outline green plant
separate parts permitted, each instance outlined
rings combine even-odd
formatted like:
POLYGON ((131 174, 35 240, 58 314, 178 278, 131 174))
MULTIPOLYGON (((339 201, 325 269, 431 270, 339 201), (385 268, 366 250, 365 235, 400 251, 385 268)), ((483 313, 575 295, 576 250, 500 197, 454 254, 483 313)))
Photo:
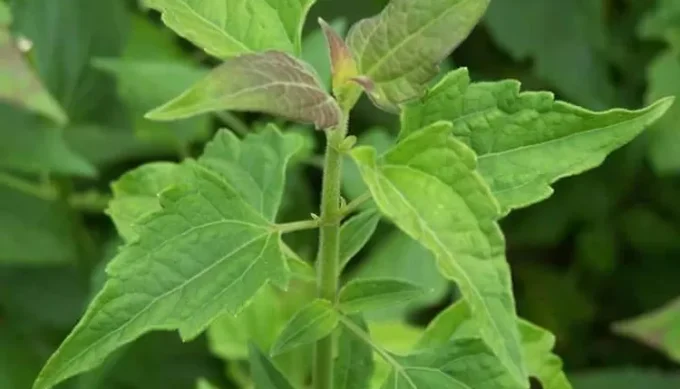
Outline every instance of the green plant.
MULTIPOLYGON (((106 60, 94 62, 97 68, 119 75, 119 86, 132 92, 146 76, 171 70, 174 79, 201 80, 177 98, 146 115, 160 121, 185 119, 168 128, 162 143, 189 157, 191 140, 202 136, 202 113, 216 112, 233 122, 227 111, 256 111, 314 125, 327 136, 320 214, 307 220, 282 222, 278 216, 287 180, 297 166, 312 159, 303 134, 271 124, 248 131, 237 123, 215 135, 200 157, 179 163, 148 163, 124 175, 114 185, 108 212, 126 243, 107 267, 107 281, 69 337, 49 360, 34 385, 44 389, 100 365, 118 349, 151 330, 176 330, 187 341, 207 330, 214 353, 232 361, 249 359, 249 370, 239 363, 229 364, 230 379, 244 387, 271 388, 305 387, 311 384, 314 389, 380 387, 431 388, 528 388, 530 376, 539 379, 545 389, 569 388, 558 357, 552 353, 554 338, 546 331, 516 317, 503 236, 497 222, 512 211, 549 198, 553 181, 599 166, 607 154, 632 140, 667 111, 672 102, 665 98, 640 111, 614 110, 597 113, 555 100, 550 92, 520 92, 518 81, 472 82, 464 67, 444 74, 435 84, 439 64, 468 34, 489 5, 487 0, 393 0, 381 14, 352 26, 346 42, 322 22, 331 55, 333 95, 327 93, 320 79, 302 59, 301 25, 314 1, 145 0, 146 5, 161 12, 166 25, 224 63, 205 76, 187 67, 143 66, 106 60), (437 316, 425 330, 375 325, 362 314, 402 304, 431 292, 422 286, 387 272, 368 277, 341 279, 342 270, 368 240, 382 217, 434 257, 440 277, 457 285, 462 298, 437 316), (380 109, 400 113, 400 133, 395 142, 388 138, 381 154, 375 146, 356 146, 348 117, 364 90, 380 109), (320 231, 316 272, 285 237, 307 229, 320 231), (341 197, 341 181, 358 172, 360 192, 346 200, 341 197), (399 333, 398 337, 385 337, 391 330, 399 333)), ((10 166, 37 173, 56 164, 66 174, 92 174, 90 165, 73 156, 65 166, 47 158, 39 169, 18 158, 8 158, 10 166)), ((17 104, 64 122, 64 116, 47 95, 11 94, 17 104)), ((90 198, 57 186, 39 194, 81 206, 90 198)), ((134 106, 142 111, 159 102, 142 101, 134 106)), ((212 386, 201 380, 200 389, 212 386)))

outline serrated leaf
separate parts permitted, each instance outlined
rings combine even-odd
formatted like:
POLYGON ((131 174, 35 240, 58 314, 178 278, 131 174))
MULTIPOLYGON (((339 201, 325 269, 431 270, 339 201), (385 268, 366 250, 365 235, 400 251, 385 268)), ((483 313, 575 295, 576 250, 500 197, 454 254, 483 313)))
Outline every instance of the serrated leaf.
POLYGON ((210 54, 222 58, 232 57, 242 54, 264 51, 274 49, 294 53, 300 53, 300 37, 305 17, 316 0, 226 0, 144 0, 144 4, 161 12, 163 21, 176 32, 203 49, 210 54))
MULTIPOLYGON (((334 389, 369 389, 371 379, 374 369, 373 351, 368 344, 354 333, 345 327, 340 330, 340 334, 337 342, 338 346, 338 351, 334 367, 334 389)), ((368 331, 365 321, 359 317, 352 317, 347 320, 353 320, 354 324, 366 332, 368 331)))
MULTIPOLYGON (((73 331, 47 363, 34 385, 36 389, 48 388, 72 376, 97 366, 113 351, 149 331, 178 329, 183 339, 193 339, 223 312, 237 313, 260 288, 269 283, 285 288, 289 277, 281 247, 281 235, 272 225, 274 221, 265 217, 246 201, 232 185, 229 169, 215 171, 203 163, 188 161, 181 166, 181 181, 160 194, 161 210, 138 221, 138 239, 126 245, 107 267, 108 280, 73 331)), ((261 142, 260 147, 274 153, 283 136, 274 129, 268 129, 270 143, 261 142)), ((276 165, 267 167, 283 177, 290 153, 276 165)), ((234 157, 225 154, 225 162, 234 157)), ((281 188, 272 187, 274 194, 281 188)), ((219 157, 211 153, 212 161, 219 157)))
POLYGON ((166 189, 180 182, 182 178, 182 171, 179 165, 166 162, 158 162, 143 165, 125 174, 118 180, 112 184, 113 198, 109 204, 106 212, 112 219, 120 235, 128 242, 134 241, 138 236, 135 230, 135 222, 146 216, 162 210, 158 195, 166 189))
POLYGON ((476 159, 472 150, 451 136, 452 124, 438 122, 405 138, 396 146, 378 159, 374 149, 367 147, 356 148, 352 153, 379 209, 401 229, 428 249, 436 256, 439 269, 444 276, 456 282, 472 308, 473 316, 478 322, 482 339, 487 343, 516 381, 522 385, 526 384, 526 375, 522 360, 519 338, 515 324, 516 317, 509 270, 505 257, 504 239, 497 222, 500 215, 498 207, 490 191, 476 171, 476 159))
POLYGON ((556 100, 550 92, 520 92, 520 83, 511 80, 491 83, 471 83, 466 69, 460 69, 450 73, 421 100, 405 107, 402 118, 401 139, 430 124, 443 120, 453 123, 455 136, 470 146, 478 154, 479 171, 489 185, 505 214, 516 208, 524 207, 549 197, 552 192, 551 184, 560 178, 577 174, 600 165, 607 155, 630 141, 663 115, 672 103, 673 99, 664 99, 642 110, 632 111, 618 109, 597 113, 556 100))
POLYGON ((341 226, 340 235, 340 269, 343 269, 349 262, 368 242, 375 231, 380 220, 380 214, 373 209, 369 209, 354 216, 349 219, 341 226))
POLYGON ((227 60, 201 81, 172 101, 148 113, 146 117, 153 120, 171 120, 190 117, 201 113, 224 110, 245 111, 258 111, 306 123, 314 123, 318 129, 333 127, 339 123, 341 113, 334 99, 324 91, 316 78, 302 62, 282 52, 269 51, 264 53, 245 55, 227 60))
POLYGON ((437 75, 439 64, 465 39, 484 13, 489 3, 489 0, 433 0, 423 1, 416 4, 410 0, 392 0, 380 14, 371 18, 362 20, 352 27, 348 35, 348 43, 358 64, 359 72, 369 78, 377 89, 372 93, 374 100, 388 104, 395 105, 420 96, 425 92, 426 84, 437 75))
POLYGON ((250 360, 251 376, 253 377, 255 384, 255 389, 293 389, 292 385, 290 384, 282 374, 274 365, 265 354, 260 351, 257 347, 251 344, 250 349, 250 360))
POLYGON ((299 310, 290 320, 279 335, 277 340, 271 350, 271 355, 278 355, 303 345, 311 343, 330 335, 337 326, 339 321, 339 316, 329 301, 317 299, 299 310))
POLYGON ((3 2, 0 6, 0 30, 0 100, 10 102, 41 114, 53 120, 61 126, 68 121, 66 114, 59 104, 42 84, 28 62, 24 60, 23 56, 9 31, 9 24, 11 20, 11 13, 3 2))
POLYGON ((393 304, 399 304, 417 298, 423 294, 423 289, 416 285, 405 281, 394 279, 359 279, 351 281, 342 288, 339 294, 338 299, 339 308, 346 313, 358 313, 363 311, 380 309, 393 304))
POLYGON ((663 307, 634 319, 618 323, 614 327, 615 331, 621 334, 637 340, 647 345, 663 352, 676 362, 680 362, 680 299, 676 299, 663 307))

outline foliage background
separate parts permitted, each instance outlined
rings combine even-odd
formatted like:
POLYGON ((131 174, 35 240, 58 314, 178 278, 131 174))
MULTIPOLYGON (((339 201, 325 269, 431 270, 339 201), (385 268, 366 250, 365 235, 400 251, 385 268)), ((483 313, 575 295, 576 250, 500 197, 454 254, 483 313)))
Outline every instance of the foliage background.
MULTIPOLYGON (((39 368, 68 332, 103 279, 103 267, 121 243, 109 218, 103 213, 110 182, 146 161, 177 159, 195 154, 218 127, 227 125, 238 131, 240 121, 257 127, 271 118, 247 115, 220 114, 165 125, 143 120, 142 113, 176 95, 217 62, 171 33, 153 12, 145 12, 136 2, 119 0, 11 0, 12 34, 33 43, 27 55, 35 71, 71 120, 61 127, 18 106, 0 91, 0 389, 28 389, 39 368)), ((514 213, 503 221, 513 271, 520 315, 556 333, 558 348, 577 389, 664 387, 680 388, 680 371, 666 356, 614 333, 610 324, 657 308, 680 294, 680 107, 676 108, 642 137, 609 157, 603 166, 584 175, 559 182, 550 200, 514 213)), ((636 108, 659 97, 680 94, 680 1, 670 0, 494 0, 484 21, 451 57, 448 67, 468 66, 475 80, 519 79, 527 90, 552 90, 562 99, 597 110, 618 106, 636 108)), ((229 388, 222 361, 210 353, 205 336, 189 344, 181 344, 175 334, 154 333, 118 353, 105 367, 63 386, 76 389, 191 388, 200 375, 229 388)), ((412 325, 423 325, 456 294, 427 267, 428 255, 384 224, 350 267, 350 274, 367 275, 384 266, 394 273, 414 275, 435 291, 422 302, 398 312, 381 312, 381 319, 406 316, 412 325)), ((285 217, 293 221, 316 211, 321 174, 312 155, 305 166, 290 173, 285 217)), ((339 29, 381 10, 385 0, 319 0, 309 20, 322 16, 339 29)), ((367 143, 384 146, 397 129, 397 118, 377 111, 364 100, 352 118, 351 131, 367 143)), ((304 56, 323 70, 327 51, 314 23, 309 23, 304 56)), ((316 238, 308 232, 291 236, 290 244, 311 258, 316 238)), ((350 197, 359 191, 356 173, 349 166, 344 191, 350 197)), ((289 128, 307 135, 310 150, 318 149, 318 135, 308 128, 289 128)), ((0 90, 15 70, 0 60, 0 90)))

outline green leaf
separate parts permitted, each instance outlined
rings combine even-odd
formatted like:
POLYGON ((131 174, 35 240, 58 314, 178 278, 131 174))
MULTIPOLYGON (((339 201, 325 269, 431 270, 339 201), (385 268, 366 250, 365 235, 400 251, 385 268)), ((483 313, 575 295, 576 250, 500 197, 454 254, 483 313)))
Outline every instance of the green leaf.
POLYGON ((375 87, 372 96, 379 104, 394 105, 416 98, 424 94, 427 83, 437 75, 439 64, 465 39, 484 13, 490 0, 430 0, 419 3, 416 9, 412 0, 392 0, 380 14, 371 18, 362 20, 352 27, 348 35, 348 43, 358 64, 360 73, 368 77, 375 87))
MULTIPOLYGON (((373 352, 370 346, 354 333, 345 327, 342 327, 337 343, 338 345, 338 353, 335 359, 334 372, 334 389, 369 389, 371 378, 373 375, 374 367, 373 352)), ((359 316, 347 319, 353 321, 355 325, 362 329, 365 333, 368 331, 366 324, 359 316)))
POLYGON ((112 219, 119 233, 126 241, 131 242, 137 239, 135 223, 144 217, 162 210, 158 197, 160 193, 181 181, 182 177, 182 171, 180 166, 172 163, 164 162, 156 162, 143 165, 125 174, 118 180, 112 184, 113 198, 110 202, 106 212, 112 219))
POLYGON ((341 113, 334 99, 323 90, 315 76, 308 69, 304 63, 284 53, 271 51, 266 53, 245 55, 227 60, 201 81, 172 101, 148 113, 146 117, 153 120, 171 120, 190 117, 201 113, 224 110, 264 112, 302 122, 315 124, 318 129, 333 127, 339 123, 341 113))
POLYGON ((203 115, 189 119, 167 123, 153 122, 143 118, 144 114, 148 111, 176 96, 204 77, 208 73, 204 69, 175 62, 149 61, 118 59, 98 59, 93 65, 117 78, 119 95, 131 110, 137 134, 140 138, 161 143, 167 143, 181 149, 185 147, 189 142, 208 138, 210 129, 207 115, 203 115))
POLYGON ((213 385, 208 381, 204 379, 200 379, 197 383, 196 389, 218 389, 217 387, 213 385))
POLYGON ((608 369, 594 370, 589 372, 573 374, 574 389, 601 389, 606 388, 629 389, 645 389, 649 388, 660 389, 676 389, 680 383, 680 374, 664 373, 654 369, 626 368, 606 368, 608 369))
POLYGON ((349 262, 368 242, 375 231, 380 220, 380 214, 373 209, 369 209, 354 216, 341 225, 340 236, 340 268, 343 269, 349 262))
POLYGON ((126 37, 121 33, 127 31, 128 13, 125 4, 117 0, 102 0, 95 2, 88 0, 63 0, 56 2, 49 0, 11 0, 15 31, 29 39, 33 44, 31 55, 41 80, 68 115, 70 123, 81 123, 96 120, 100 122, 112 120, 112 113, 120 108, 116 98, 114 81, 94 68, 90 64, 93 58, 104 57, 116 57, 121 53, 126 37))
POLYGON ((680 362, 680 299, 677 299, 654 311, 634 319, 618 323, 614 327, 615 331, 621 334, 637 340, 647 345, 663 352, 676 362, 680 362))
POLYGON ((351 281, 341 289, 338 299, 339 308, 347 313, 358 313, 364 311, 384 308, 391 304, 397 304, 409 301, 422 295, 423 291, 418 285, 403 281, 394 279, 360 279, 351 281))
POLYGON ((253 377, 255 384, 255 389, 293 389, 293 387, 273 364, 266 355, 261 352, 257 347, 251 344, 250 349, 250 356, 251 376, 253 377))
POLYGON ((519 337, 515 324, 516 317, 509 270, 505 257, 504 239, 497 222, 500 212, 491 192, 476 171, 476 159, 472 150, 451 136, 451 123, 439 122, 408 136, 378 160, 375 150, 369 147, 356 148, 352 153, 379 209, 400 228, 427 248, 436 256, 439 269, 445 277, 456 282, 471 306, 473 316, 478 323, 482 338, 498 356, 517 382, 526 384, 526 376, 522 361, 519 337))
POLYGON ((271 355, 279 355, 284 353, 297 347, 311 343, 330 335, 337 326, 339 320, 338 315, 329 301, 316 299, 295 314, 285 326, 271 350, 271 355))
POLYGON ((210 54, 222 58, 237 56, 242 54, 265 51, 274 49, 299 54, 301 49, 300 38, 305 17, 315 0, 189 0, 144 0, 144 4, 161 12, 163 21, 177 33, 203 49, 210 54))
POLYGON ((485 19, 488 31, 501 48, 506 50, 512 58, 521 63, 532 63, 535 76, 551 84, 570 100, 594 109, 602 109, 609 106, 618 94, 612 81, 609 58, 605 57, 611 43, 608 39, 606 7, 600 2, 595 1, 523 0, 509 1, 492 1, 485 19))
POLYGON ((91 177, 96 176, 98 170, 85 159, 71 149, 64 139, 62 130, 46 123, 41 118, 7 105, 0 103, 0 116, 3 120, 0 124, 0 168, 4 167, 22 172, 38 174, 48 172, 85 177, 91 177))
MULTIPOLYGON (((193 339, 219 315, 226 312, 234 314, 240 311, 258 290, 268 283, 283 287, 287 285, 289 276, 281 248, 281 236, 273 226, 273 222, 251 205, 232 184, 234 177, 229 169, 212 170, 209 163, 188 161, 181 165, 181 180, 160 194, 161 211, 149 215, 137 222, 137 239, 126 245, 107 267, 108 279, 103 289, 95 298, 79 323, 44 367, 34 386, 38 389, 48 388, 72 376, 96 367, 112 352, 149 331, 178 329, 183 339, 193 339), (150 282, 148 274, 154 274, 154 279, 150 282)), ((284 136, 270 127, 263 137, 269 141, 260 143, 261 148, 274 155, 281 155, 281 145, 285 143, 284 136)), ((273 166, 266 166, 272 176, 283 176, 293 150, 287 149, 288 153, 273 166)), ((271 191, 280 193, 283 184, 279 189, 272 184, 271 191)), ((234 156, 224 154, 227 164, 234 156)), ((239 165, 232 169, 239 178, 239 165)), ((254 174, 263 167, 252 166, 254 174)), ((218 159, 217 154, 211 154, 210 161, 218 159)))
POLYGON ((68 210, 61 204, 37 198, 6 187, 2 183, 4 173, 0 173, 0 263, 41 265, 71 263, 77 261, 78 249, 76 239, 72 233, 68 210))
POLYGON ((66 114, 56 100, 51 96, 33 70, 28 62, 24 60, 23 54, 19 49, 8 29, 11 18, 8 7, 3 2, 0 6, 0 28, 0 71, 0 100, 10 102, 46 116, 53 120, 61 126, 68 121, 66 114))
MULTIPOLYGON (((652 166, 657 173, 664 174, 672 174, 680 172, 680 155, 677 151, 680 147, 680 105, 675 104, 664 117, 660 119, 654 129, 650 133, 649 156, 652 166)), ((652 61, 647 70, 648 89, 646 101, 653 101, 662 97, 672 95, 676 96, 680 95, 680 56, 674 51, 668 50, 652 61)))
POLYGON ((560 178, 577 174, 600 165, 608 154, 629 142, 663 115, 672 104, 673 99, 664 99, 642 110, 630 111, 619 109, 596 113, 554 99, 550 92, 520 92, 520 83, 511 80, 491 83, 471 83, 466 69, 460 69, 450 73, 420 101, 408 105, 403 112, 400 138, 403 139, 423 127, 442 120, 453 123, 455 135, 473 149, 478 156, 479 170, 499 202, 504 214, 515 208, 527 206, 549 197, 552 193, 551 184, 560 178))

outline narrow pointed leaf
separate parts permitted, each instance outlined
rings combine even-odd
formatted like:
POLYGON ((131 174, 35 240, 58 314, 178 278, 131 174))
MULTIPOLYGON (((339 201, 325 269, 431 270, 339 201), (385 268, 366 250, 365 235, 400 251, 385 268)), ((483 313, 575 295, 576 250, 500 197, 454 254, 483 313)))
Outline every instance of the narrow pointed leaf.
POLYGON ((227 60, 221 65, 183 94, 166 104, 148 113, 147 118, 154 120, 171 120, 189 117, 207 112, 227 110, 240 111, 256 111, 280 116, 297 121, 315 124, 317 128, 323 129, 335 126, 340 121, 340 111, 334 99, 324 91, 313 73, 300 61, 282 52, 269 51, 264 53, 245 55, 227 60))
POLYGON ((522 360, 509 268, 505 258, 504 238, 497 223, 500 213, 496 202, 481 177, 476 172, 475 154, 465 145, 451 136, 451 124, 438 122, 404 139, 379 159, 374 149, 369 147, 356 148, 352 153, 379 209, 401 229, 428 249, 436 256, 439 269, 444 276, 456 282, 465 297, 470 303, 473 316, 479 325, 481 336, 519 384, 526 384, 526 375, 522 360))
POLYGON ((438 65, 466 38, 486 10, 490 0, 430 0, 415 2, 408 0, 392 0, 379 15, 360 21, 350 30, 348 41, 358 65, 360 73, 366 76, 375 84, 376 88, 373 94, 380 100, 395 104, 419 97, 425 92, 425 86, 438 73, 438 65))
POLYGON ((405 138, 421 128, 441 120, 453 122, 455 136, 470 146, 478 156, 479 170, 501 205, 503 213, 538 202, 550 196, 552 192, 551 184, 561 178, 577 174, 600 165, 608 154, 629 142, 664 114, 673 101, 666 98, 640 111, 614 110, 598 113, 555 100, 551 92, 520 92, 520 84, 514 80, 489 83, 471 83, 466 69, 460 69, 450 73, 420 101, 412 103, 403 108, 401 138, 405 138))
POLYGON ((295 315, 291 319, 284 328, 272 348, 271 355, 278 355, 300 346, 314 342, 331 334, 338 324, 339 317, 330 302, 323 300, 316 300, 304 307, 295 315))
MULTIPOLYGON (((285 288, 289 277, 280 235, 273 226, 273 220, 265 217, 247 201, 231 184, 235 182, 228 169, 214 171, 206 164, 188 161, 179 166, 179 180, 159 194, 160 209, 135 222, 136 238, 123 247, 107 268, 108 280, 101 291, 94 299, 79 323, 47 363, 34 385, 35 389, 46 389, 72 376, 98 366, 113 351, 152 330, 179 330, 181 337, 186 340, 194 338, 222 313, 236 314, 268 282, 285 288)), ((259 145, 275 156, 283 135, 272 128, 274 141, 259 145)), ((290 151, 274 165, 268 167, 274 175, 284 176, 290 151)), ((230 160, 231 155, 224 155, 226 161, 230 160)), ((280 188, 272 187, 274 193, 280 188)))
MULTIPOLYGON (((330 57, 328 51, 327 41, 323 29, 319 27, 305 36, 303 40, 303 47, 301 59, 312 67, 315 71, 327 91, 332 90, 331 86, 332 78, 330 57)), ((330 24, 332 29, 339 35, 345 36, 348 27, 347 22, 344 18, 340 18, 333 20, 330 24)))
POLYGON ((342 270, 349 262, 368 242, 375 231, 380 220, 380 214, 371 208, 351 218, 341 226, 340 237, 340 266, 342 270))
POLYGON ((357 66, 350 49, 340 35, 329 25, 320 18, 319 23, 326 38, 330 59, 332 79, 332 87, 333 93, 341 106, 346 110, 351 109, 356 103, 361 94, 361 90, 352 80, 360 75, 357 66))
POLYGON ((680 362, 680 298, 657 310, 634 319, 618 323, 614 327, 615 331, 621 334, 637 340, 647 345, 663 352, 675 361, 680 362))
POLYGON ((392 304, 401 304, 409 301, 421 296, 425 291, 417 285, 404 281, 393 279, 358 279, 350 282, 342 288, 338 298, 339 308, 346 313, 358 313, 364 311, 375 310, 388 307, 392 304))
POLYGON ((254 381, 255 389, 293 389, 292 385, 287 380, 280 371, 276 368, 271 360, 254 345, 250 344, 250 361, 251 375, 254 381))
MULTIPOLYGON (((345 327, 340 330, 338 341, 338 354, 335 360, 334 371, 334 389, 369 389, 374 370, 374 366, 373 351, 370 346, 356 334, 345 327)), ((367 333, 368 330, 366 324, 359 316, 346 319, 352 321, 357 326, 367 333)))
POLYGON ((300 37, 305 16, 316 0, 228 0, 143 0, 146 5, 161 12, 163 21, 178 34, 186 38, 212 55, 223 58, 273 49, 294 53, 300 53, 300 37))

